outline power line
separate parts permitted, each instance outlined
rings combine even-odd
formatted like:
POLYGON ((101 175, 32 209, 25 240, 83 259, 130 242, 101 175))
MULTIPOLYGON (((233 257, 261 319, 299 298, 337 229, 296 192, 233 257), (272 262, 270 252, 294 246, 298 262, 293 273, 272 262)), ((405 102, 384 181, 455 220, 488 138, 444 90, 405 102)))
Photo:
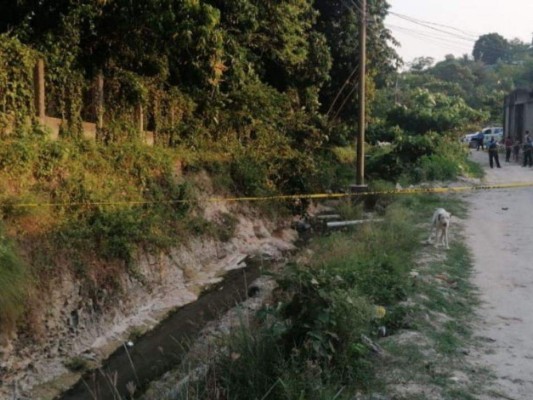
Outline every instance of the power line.
POLYGON ((438 39, 463 46, 471 46, 474 42, 469 41, 465 41, 458 39, 453 38, 440 34, 434 32, 430 32, 418 29, 409 28, 404 26, 387 23, 386 26, 392 29, 397 29, 405 31, 423 35, 431 38, 438 39))
POLYGON ((448 48, 459 49, 466 51, 471 51, 473 48, 466 43, 456 41, 441 36, 433 35, 427 32, 407 28, 390 24, 385 25, 392 30, 398 31, 424 41, 446 46, 448 48))
POLYGON ((335 97, 328 110, 326 114, 326 116, 330 116, 329 115, 340 96, 350 81, 357 72, 358 70, 358 66, 356 66, 353 70, 349 77, 347 78, 335 97))
POLYGON ((402 14, 391 11, 390 10, 389 14, 396 16, 400 18, 408 18, 408 19, 422 23, 431 25, 445 28, 453 30, 462 34, 470 37, 476 39, 481 35, 479 34, 474 32, 470 32, 453 26, 443 24, 429 21, 402 14))
POLYGON ((336 120, 339 115, 348 101, 358 88, 360 83, 356 82, 341 104, 337 111, 332 119, 335 120, 336 120))
MULTIPOLYGON (((341 2, 344 6, 345 7, 350 11, 354 12, 353 8, 351 7, 350 6, 345 0, 341 0, 341 2)), ((357 11, 361 11, 358 7, 353 1, 354 0, 349 0, 355 7, 357 11)))
MULTIPOLYGON (((392 30, 400 31, 402 33, 426 42, 440 45, 453 50, 460 49, 463 51, 467 51, 471 52, 477 40, 461 38, 453 34, 449 37, 443 36, 445 32, 439 33, 420 30, 413 29, 388 23, 387 22, 386 27, 392 30), (468 47, 467 43, 471 43, 472 47, 468 47)), ((503 50, 500 47, 484 45, 484 49, 499 51, 503 50)), ((529 49, 525 49, 519 52, 528 53, 529 49)))
POLYGON ((363 10, 359 4, 358 4, 353 0, 349 0, 359 12, 361 16, 362 15, 365 15, 366 17, 366 13, 365 10, 363 10))
MULTIPOLYGON (((465 40, 475 41, 478 38, 473 35, 467 34, 459 34, 451 32, 448 30, 441 29, 436 27, 432 25, 434 23, 418 20, 415 18, 407 16, 393 12, 390 12, 390 14, 407 21, 439 32, 465 40)), ((452 28, 455 29, 457 28, 452 28)))
MULTIPOLYGON (((362 16, 364 15, 367 21, 368 22, 372 23, 376 21, 370 21, 368 17, 369 17, 369 15, 368 11, 366 12, 365 13, 359 4, 358 4, 353 0, 348 0, 353 6, 358 13, 362 16)), ((351 11, 353 11, 353 9, 347 4, 345 0, 341 0, 341 1, 345 7, 351 11)))
POLYGON ((457 45, 441 42, 436 39, 428 39, 420 35, 408 32, 402 32, 402 33, 420 41, 422 41, 432 46, 436 46, 450 51, 456 51, 468 53, 470 52, 470 50, 465 48, 458 48, 457 45))
POLYGON ((419 30, 389 23, 386 23, 386 25, 397 29, 401 29, 414 32, 421 33, 430 37, 446 40, 463 45, 470 45, 476 42, 473 40, 456 38, 452 36, 447 36, 444 34, 431 31, 427 31, 419 30))
MULTIPOLYGON (((478 41, 480 35, 475 34, 459 28, 448 25, 433 22, 390 11, 389 14, 395 16, 408 22, 436 32, 431 34, 427 31, 419 31, 400 26, 396 26, 392 24, 387 24, 387 26, 393 29, 402 31, 403 33, 424 41, 455 49, 461 48, 465 51, 471 51, 478 41), (467 42, 471 44, 472 48, 465 48, 466 43, 460 43, 456 40, 467 42), (447 30, 436 28, 436 26, 443 27, 449 30, 447 30), (449 31, 450 29, 462 33, 460 34, 449 31), (448 37, 438 36, 443 34, 448 37), (424 38, 420 36, 424 34, 424 38)), ((484 49, 491 50, 498 52, 502 51, 502 48, 495 46, 486 46, 485 44, 484 49)))

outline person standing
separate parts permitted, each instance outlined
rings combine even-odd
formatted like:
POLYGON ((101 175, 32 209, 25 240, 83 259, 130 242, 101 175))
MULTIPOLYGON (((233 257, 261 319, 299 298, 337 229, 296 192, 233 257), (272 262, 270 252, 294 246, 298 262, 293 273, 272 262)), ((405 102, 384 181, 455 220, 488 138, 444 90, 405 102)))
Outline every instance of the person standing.
POLYGON ((513 158, 515 162, 519 162, 519 155, 521 144, 520 140, 517 138, 516 137, 513 147, 513 158))
POLYGON ((492 137, 487 147, 488 147, 489 159, 490 168, 493 168, 493 161, 495 161, 497 168, 501 168, 499 161, 498 148, 497 142, 495 141, 494 137, 492 137))
POLYGON ((513 147, 513 142, 510 136, 508 136, 505 140, 504 142, 506 154, 506 162, 510 162, 511 155, 513 147))
POLYGON ((477 149, 479 152, 479 149, 484 150, 484 135, 483 131, 480 131, 478 135, 477 142, 477 149))
POLYGON ((533 145, 531 141, 531 139, 527 133, 526 139, 526 142, 524 143, 523 150, 523 166, 524 168, 527 164, 530 168, 531 167, 533 166, 532 154, 533 156, 533 145))

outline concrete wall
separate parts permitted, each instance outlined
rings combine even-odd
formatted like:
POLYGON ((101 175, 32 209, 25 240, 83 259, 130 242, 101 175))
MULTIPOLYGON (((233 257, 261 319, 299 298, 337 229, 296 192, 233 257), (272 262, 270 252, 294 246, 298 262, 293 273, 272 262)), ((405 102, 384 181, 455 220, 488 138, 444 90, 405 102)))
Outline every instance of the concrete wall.
POLYGON ((524 124, 525 130, 528 130, 532 135, 533 133, 533 102, 530 102, 525 105, 526 109, 525 110, 525 114, 524 118, 525 118, 524 124))
MULTIPOLYGON (((41 122, 44 126, 50 130, 51 134, 51 138, 55 140, 59 138, 59 132, 62 121, 61 119, 46 116, 41 122)), ((84 138, 92 140, 96 140, 96 124, 88 122, 82 122, 82 129, 84 138)), ((151 131, 144 131, 144 143, 152 147, 154 143, 154 133, 151 131)))
POLYGON ((512 92, 506 97, 504 103, 505 127, 505 134, 515 138, 523 139, 526 131, 533 135, 533 90, 519 89, 512 92))

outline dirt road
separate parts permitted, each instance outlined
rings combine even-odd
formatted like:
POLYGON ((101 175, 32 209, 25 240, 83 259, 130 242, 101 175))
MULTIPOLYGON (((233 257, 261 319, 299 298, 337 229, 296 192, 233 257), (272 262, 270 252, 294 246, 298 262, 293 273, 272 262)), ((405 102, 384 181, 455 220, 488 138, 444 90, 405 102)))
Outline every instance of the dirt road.
MULTIPOLYGON (((482 191, 467 196, 470 206, 470 213, 465 225, 465 236, 474 258, 474 283, 479 288, 482 304, 479 310, 480 321, 477 325, 475 334, 483 338, 487 345, 481 352, 472 355, 472 362, 480 366, 488 366, 495 373, 497 385, 485 399, 501 399, 528 400, 533 398, 533 188, 520 188, 516 189, 482 191)), ((533 168, 524 168, 517 164, 501 162, 502 169, 490 169, 488 165, 488 157, 486 153, 473 151, 472 157, 487 169, 486 183, 533 182, 533 168)))

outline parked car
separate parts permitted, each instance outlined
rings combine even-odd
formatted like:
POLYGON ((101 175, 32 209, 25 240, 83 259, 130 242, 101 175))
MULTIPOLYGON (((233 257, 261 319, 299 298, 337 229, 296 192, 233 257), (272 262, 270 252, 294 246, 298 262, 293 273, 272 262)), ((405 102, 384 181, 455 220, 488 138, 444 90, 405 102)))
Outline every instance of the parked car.
POLYGON ((488 143, 494 136, 495 141, 499 143, 503 140, 503 127, 487 127, 476 133, 469 134, 464 136, 463 141, 464 142, 469 144, 469 147, 477 147, 478 142, 481 138, 483 133, 484 143, 488 143))
POLYGON ((471 133, 464 136, 462 140, 465 143, 471 143, 472 140, 477 140, 480 133, 481 132, 473 132, 475 133, 471 133))

